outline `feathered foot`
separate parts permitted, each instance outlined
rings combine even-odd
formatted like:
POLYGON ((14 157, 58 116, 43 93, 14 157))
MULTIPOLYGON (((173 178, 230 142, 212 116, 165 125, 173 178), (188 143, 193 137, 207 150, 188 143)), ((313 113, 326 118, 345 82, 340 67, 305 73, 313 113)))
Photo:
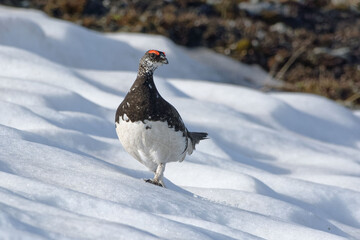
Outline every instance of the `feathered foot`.
POLYGON ((145 182, 153 184, 161 187, 165 187, 165 185, 164 184, 154 180, 155 179, 146 179, 145 182))
POLYGON ((155 174, 154 179, 148 179, 144 181, 152 184, 166 188, 164 183, 163 182, 163 174, 165 170, 165 165, 166 164, 162 163, 158 165, 155 174))

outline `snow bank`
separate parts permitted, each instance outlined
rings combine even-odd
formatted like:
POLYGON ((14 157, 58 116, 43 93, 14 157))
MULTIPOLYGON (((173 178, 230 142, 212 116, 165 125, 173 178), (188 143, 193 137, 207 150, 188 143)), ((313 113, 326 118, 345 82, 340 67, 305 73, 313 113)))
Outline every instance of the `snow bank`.
MULTIPOLYGON (((38 12, 29 10, 16 10, 0 7, 0 239, 249 239, 360 239, 360 116, 328 100, 305 94, 266 94, 247 88, 195 80, 221 81, 225 76, 188 55, 180 48, 163 37, 134 34, 101 35, 66 22, 50 19, 38 12), (210 139, 201 143, 196 152, 182 163, 169 164, 165 173, 167 189, 145 183, 142 179, 153 175, 123 150, 115 134, 114 123, 115 110, 135 78, 138 61, 145 51, 151 47, 166 51, 170 64, 157 70, 155 80, 160 92, 178 109, 189 129, 209 132, 210 139)), ((252 67, 241 66, 238 77, 245 79, 252 71, 257 77, 262 75, 252 67)))

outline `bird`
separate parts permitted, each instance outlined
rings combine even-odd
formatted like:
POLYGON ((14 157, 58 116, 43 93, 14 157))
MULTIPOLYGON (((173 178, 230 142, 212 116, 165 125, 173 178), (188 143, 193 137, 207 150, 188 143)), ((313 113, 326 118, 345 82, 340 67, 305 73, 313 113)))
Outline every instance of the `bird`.
POLYGON ((140 60, 136 79, 123 100, 118 107, 115 116, 115 126, 117 135, 124 149, 134 158, 145 166, 154 173, 154 178, 145 180, 147 182, 158 186, 165 187, 163 179, 166 164, 170 162, 182 162, 186 156, 192 154, 195 149, 195 145, 202 140, 207 139, 208 133, 204 132, 190 132, 186 127, 180 115, 173 105, 168 102, 161 96, 156 87, 153 76, 154 72, 158 67, 169 63, 167 58, 164 52, 156 50, 148 50, 140 60))

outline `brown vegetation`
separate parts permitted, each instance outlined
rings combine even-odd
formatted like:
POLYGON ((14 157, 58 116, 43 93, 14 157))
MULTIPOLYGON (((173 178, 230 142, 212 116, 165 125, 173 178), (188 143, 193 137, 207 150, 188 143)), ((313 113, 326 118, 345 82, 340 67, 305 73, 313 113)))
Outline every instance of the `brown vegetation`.
MULTIPOLYGON (((335 6, 331 0, 306 0, 301 3, 296 1, 262 1, 257 5, 267 4, 256 13, 249 10, 246 0, 211 1, 199 0, 182 0, 167 1, 151 0, 105 1, 87 0, 74 1, 70 0, 34 0, 30 1, 22 1, 22 6, 41 9, 51 16, 72 21, 94 30, 110 32, 119 31, 153 33, 165 35, 178 44, 190 47, 204 46, 248 64, 259 64, 273 76, 287 82, 282 90, 307 92, 319 94, 341 102, 351 107, 360 106, 360 4, 357 6, 349 0, 335 6)), ((1 3, 19 6, 19 1, 6 0, 1 3)))

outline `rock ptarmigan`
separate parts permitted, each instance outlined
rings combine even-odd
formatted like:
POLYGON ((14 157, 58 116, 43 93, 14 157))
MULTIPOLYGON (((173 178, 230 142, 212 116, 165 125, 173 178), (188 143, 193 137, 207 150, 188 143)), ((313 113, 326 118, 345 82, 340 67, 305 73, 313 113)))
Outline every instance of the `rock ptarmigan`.
POLYGON ((140 61, 137 77, 126 96, 119 106, 116 112, 115 121, 117 135, 125 150, 132 156, 155 174, 154 178, 145 181, 160 186, 165 187, 163 180, 163 175, 166 163, 170 162, 183 161, 187 153, 192 154, 196 144, 207 137, 208 133, 198 132, 189 132, 185 126, 177 110, 169 103, 161 97, 155 85, 153 78, 153 74, 157 67, 168 63, 165 53, 157 50, 148 50, 140 61))

